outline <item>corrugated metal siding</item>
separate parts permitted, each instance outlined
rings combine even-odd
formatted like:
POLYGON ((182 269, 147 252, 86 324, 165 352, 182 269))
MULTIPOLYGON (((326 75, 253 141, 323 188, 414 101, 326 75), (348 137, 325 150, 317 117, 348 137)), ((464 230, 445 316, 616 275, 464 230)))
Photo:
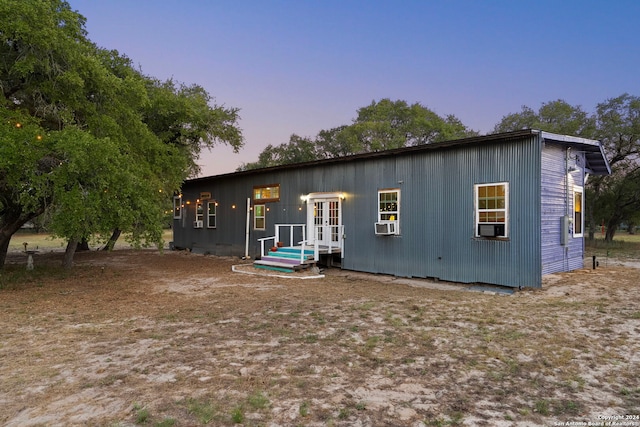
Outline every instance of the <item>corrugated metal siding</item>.
POLYGON ((537 135, 529 135, 519 141, 491 144, 482 144, 336 163, 237 176, 229 175, 187 182, 184 187, 185 199, 190 197, 192 202, 187 213, 186 227, 176 227, 175 245, 187 247, 198 245, 214 255, 244 254, 245 198, 251 197, 253 185, 280 183, 281 201, 268 204, 267 231, 250 230, 251 256, 257 256, 259 249, 256 239, 273 235, 274 223, 305 223, 307 206, 301 203, 299 196, 313 192, 344 192, 346 197, 342 204, 342 212, 346 235, 343 268, 353 270, 409 277, 434 277, 449 281, 493 283, 508 286, 540 286, 541 277, 540 240, 540 146, 537 135), (505 241, 474 239, 474 183, 510 182, 510 216, 509 239, 505 241), (386 188, 401 188, 400 236, 374 236, 374 224, 377 219, 377 191, 386 188), (218 227, 214 230, 191 228, 195 213, 193 199, 202 191, 209 191, 218 202, 218 227))
POLYGON ((542 275, 558 272, 574 270, 583 266, 584 239, 569 237, 567 246, 561 245, 561 237, 562 217, 566 215, 573 216, 573 184, 583 186, 584 178, 584 170, 579 166, 584 164, 584 153, 572 152, 569 166, 578 167, 579 171, 571 173, 571 179, 567 180, 566 148, 558 144, 546 143, 542 152, 542 191, 541 196, 542 218, 541 240, 542 262, 542 275), (574 159, 575 155, 579 158, 578 162, 574 159))

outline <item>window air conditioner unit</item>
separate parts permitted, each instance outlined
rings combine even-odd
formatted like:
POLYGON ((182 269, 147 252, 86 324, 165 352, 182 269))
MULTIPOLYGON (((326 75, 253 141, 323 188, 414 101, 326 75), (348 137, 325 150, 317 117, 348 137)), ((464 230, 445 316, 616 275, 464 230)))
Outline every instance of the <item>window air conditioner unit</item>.
POLYGON ((392 235, 397 234, 396 229, 397 231, 397 223, 395 222, 376 222, 375 225, 375 234, 378 235, 392 235))
POLYGON ((505 234, 505 226, 502 224, 478 224, 478 235, 481 237, 503 237, 505 234))
POLYGON ((194 221, 193 226, 195 228, 203 228, 203 221, 199 220, 201 221, 194 221))

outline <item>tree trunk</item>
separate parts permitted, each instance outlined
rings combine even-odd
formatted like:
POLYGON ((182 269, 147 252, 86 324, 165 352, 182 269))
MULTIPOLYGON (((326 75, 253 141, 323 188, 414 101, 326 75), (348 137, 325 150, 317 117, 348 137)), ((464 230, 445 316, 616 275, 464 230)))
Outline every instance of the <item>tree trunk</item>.
POLYGON ((13 235, 27 222, 37 217, 44 212, 44 208, 43 208, 24 216, 21 215, 21 210, 15 210, 5 213, 4 216, 0 218, 0 223, 3 223, 2 228, 0 228, 0 270, 4 267, 10 241, 13 235))
POLYGON ((4 266, 5 262, 8 251, 8 247, 11 239, 11 235, 5 236, 5 233, 0 233, 0 269, 1 271, 4 266))
POLYGON ((589 206, 587 212, 588 234, 588 240, 592 242, 594 240, 595 236, 595 232, 597 225, 596 225, 593 213, 593 203, 589 203, 589 206))
POLYGON ((74 255, 80 239, 69 239, 65 252, 62 265, 64 269, 72 269, 74 255))
POLYGON ((118 228, 115 228, 111 236, 102 250, 105 251, 112 251, 114 248, 117 241, 121 234, 122 230, 118 228))
POLYGON ((77 246, 76 251, 88 251, 90 250, 88 241, 87 239, 83 237, 77 246))

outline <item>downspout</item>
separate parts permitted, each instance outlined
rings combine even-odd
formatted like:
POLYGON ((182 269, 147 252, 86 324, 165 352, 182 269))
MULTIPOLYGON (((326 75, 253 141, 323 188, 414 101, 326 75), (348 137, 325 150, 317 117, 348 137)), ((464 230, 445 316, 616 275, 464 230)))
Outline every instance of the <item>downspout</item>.
MULTIPOLYGON (((565 184, 565 217, 569 216, 570 201, 569 200, 569 161, 570 157, 571 147, 567 147, 565 161, 565 168, 564 172, 565 184)), ((563 236, 565 243, 563 254, 564 261, 565 265, 564 267, 566 272, 569 268, 569 259, 568 255, 569 251, 569 227, 564 228, 564 222, 568 220, 565 218, 561 219, 563 220, 562 232, 567 234, 563 236)))
POLYGON ((246 218, 245 239, 245 254, 243 258, 244 259, 249 259, 249 244, 250 222, 251 198, 247 198, 246 213, 246 218))

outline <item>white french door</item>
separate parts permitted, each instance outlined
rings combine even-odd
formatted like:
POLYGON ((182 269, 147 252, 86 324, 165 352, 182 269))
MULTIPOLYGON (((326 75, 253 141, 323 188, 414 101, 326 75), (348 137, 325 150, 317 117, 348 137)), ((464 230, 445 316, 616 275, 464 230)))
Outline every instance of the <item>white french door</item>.
POLYGON ((315 197, 311 196, 308 200, 307 221, 307 225, 309 237, 317 241, 318 245, 336 247, 340 247, 341 228, 342 224, 341 205, 341 199, 338 197, 315 197))

